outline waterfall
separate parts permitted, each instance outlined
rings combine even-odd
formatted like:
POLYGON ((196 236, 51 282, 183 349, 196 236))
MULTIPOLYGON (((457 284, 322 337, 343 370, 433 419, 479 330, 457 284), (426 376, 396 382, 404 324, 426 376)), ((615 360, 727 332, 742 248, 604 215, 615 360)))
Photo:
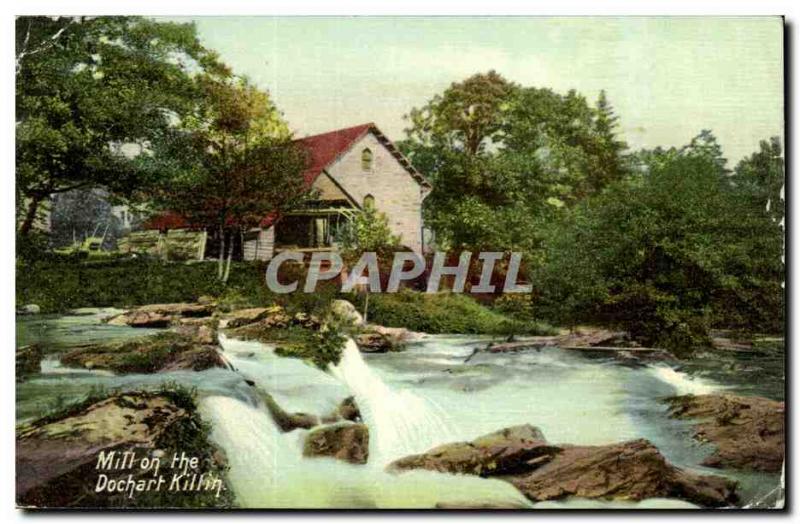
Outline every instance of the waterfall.
POLYGON ((408 390, 392 388, 385 383, 378 374, 367 365, 354 341, 348 338, 338 365, 330 366, 330 372, 350 389, 355 398, 365 422, 370 427, 370 462, 385 464, 395 459, 411 454, 423 452, 437 445, 452 441, 451 432, 432 403, 408 390))
POLYGON ((713 381, 699 377, 693 376, 665 365, 653 365, 646 369, 655 377, 663 382, 668 384, 674 388, 677 395, 698 395, 709 394, 725 388, 721 385, 713 381))

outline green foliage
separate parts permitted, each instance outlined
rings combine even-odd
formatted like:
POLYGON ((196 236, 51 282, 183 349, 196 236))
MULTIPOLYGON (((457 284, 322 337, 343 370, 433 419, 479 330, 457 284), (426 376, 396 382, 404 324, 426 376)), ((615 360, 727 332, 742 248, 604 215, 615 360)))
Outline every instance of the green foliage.
MULTIPOLYGON (((435 334, 497 334, 501 335, 516 334, 527 334, 536 335, 555 334, 554 329, 542 322, 515 320, 481 305, 467 295, 448 293, 429 294, 407 291, 402 291, 398 293, 370 295, 369 310, 370 320, 377 324, 393 327, 404 327, 411 330, 435 334)), ((363 297, 353 297, 353 302, 362 308, 363 297)))
POLYGON ((303 359, 323 370, 327 370, 329 364, 338 364, 345 341, 345 335, 335 326, 329 325, 319 331, 299 326, 290 326, 282 328, 271 327, 265 328, 256 324, 236 330, 236 337, 248 339, 276 345, 275 354, 280 356, 303 359))
POLYGON ((418 169, 433 181, 433 192, 425 199, 425 222, 436 231, 436 243, 442 248, 481 250, 524 251, 533 259, 541 243, 540 228, 586 195, 596 193, 608 184, 625 176, 629 169, 625 143, 617 138, 617 119, 603 91, 595 108, 591 107, 582 96, 573 91, 562 96, 550 90, 515 85, 493 72, 473 76, 450 87, 421 108, 412 110, 408 116, 412 126, 407 130, 407 140, 400 145, 418 169))
POLYGON ((200 45, 193 25, 158 22, 138 17, 36 17, 19 17, 16 22, 16 157, 17 217, 21 220, 20 233, 28 234, 40 205, 54 194, 87 187, 103 186, 120 195, 128 195, 146 181, 141 172, 119 146, 123 144, 153 144, 179 118, 193 108, 197 93, 191 72, 215 64, 215 57, 200 45))
POLYGON ((344 225, 339 232, 337 239, 344 260, 353 263, 365 252, 374 252, 379 255, 392 253, 400 246, 400 237, 391 233, 386 215, 376 210, 375 206, 367 205, 344 225))
POLYGON ((782 321, 782 294, 776 293, 784 271, 780 262, 782 236, 763 209, 748 204, 748 195, 728 175, 713 136, 706 132, 683 149, 649 152, 644 156, 643 171, 630 179, 617 182, 598 195, 581 202, 560 221, 552 224, 546 233, 545 257, 533 276, 539 312, 558 322, 602 321, 626 327, 639 341, 685 353, 708 342, 707 333, 721 307, 730 307, 732 302, 722 302, 716 297, 756 294, 766 302, 757 316, 751 310, 746 321, 750 329, 779 326, 782 321))

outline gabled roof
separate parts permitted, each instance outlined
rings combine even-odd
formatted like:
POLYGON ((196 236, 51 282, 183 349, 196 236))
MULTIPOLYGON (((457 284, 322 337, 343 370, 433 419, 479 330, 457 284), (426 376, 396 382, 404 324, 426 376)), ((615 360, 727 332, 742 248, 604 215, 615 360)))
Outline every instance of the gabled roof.
POLYGON ((431 187, 430 182, 412 166, 410 162, 378 128, 372 122, 352 127, 341 129, 296 140, 295 142, 303 147, 309 153, 309 166, 303 174, 306 183, 311 185, 322 172, 349 150, 359 140, 368 133, 373 133, 380 143, 385 146, 398 161, 421 186, 431 187))
MULTIPOLYGON (((308 152, 309 164, 303 175, 306 184, 310 187, 323 172, 346 152, 366 134, 371 132, 376 138, 397 160, 421 186, 428 188, 432 187, 429 181, 412 166, 410 162, 382 132, 378 129, 373 122, 294 140, 308 152)), ((195 227, 185 218, 175 212, 166 212, 149 219, 143 225, 143 229, 167 229, 190 228, 195 227)), ((262 219, 260 226, 266 228, 273 224, 278 218, 278 213, 272 212, 262 219)), ((334 183, 338 183, 331 177, 334 183)))

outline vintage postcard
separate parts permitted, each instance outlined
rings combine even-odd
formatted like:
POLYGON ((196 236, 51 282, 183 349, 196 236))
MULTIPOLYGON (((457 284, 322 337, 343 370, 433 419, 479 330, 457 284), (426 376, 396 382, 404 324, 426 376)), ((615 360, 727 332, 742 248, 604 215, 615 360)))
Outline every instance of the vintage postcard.
POLYGON ((18 16, 15 21, 16 137, 16 503, 19 508, 452 510, 661 509, 775 510, 785 508, 785 370, 784 19, 778 17, 285 17, 18 16))

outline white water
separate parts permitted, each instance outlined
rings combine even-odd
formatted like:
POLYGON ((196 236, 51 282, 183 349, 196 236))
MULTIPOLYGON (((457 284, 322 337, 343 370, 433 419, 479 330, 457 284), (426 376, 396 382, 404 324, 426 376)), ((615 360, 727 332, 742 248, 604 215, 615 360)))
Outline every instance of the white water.
MULTIPOLYGON (((200 372, 177 372, 164 375, 113 375, 62 368, 54 359, 44 361, 42 374, 17 385, 17 421, 41 414, 56 397, 79 398, 91 387, 121 388, 156 387, 167 380, 198 388, 202 415, 213 424, 212 438, 227 454, 230 466, 229 478, 239 506, 255 508, 432 508, 439 504, 531 506, 517 490, 502 481, 418 471, 393 476, 384 472, 385 464, 403 455, 421 452, 439 444, 470 439, 508 426, 527 423, 540 427, 549 441, 559 443, 600 444, 642 437, 652 440, 670 462, 695 470, 708 451, 692 440, 687 422, 668 419, 660 398, 676 394, 711 392, 728 386, 661 365, 632 369, 619 366, 608 360, 593 360, 553 348, 512 354, 479 354, 464 364, 474 348, 485 346, 486 338, 429 336, 401 353, 362 355, 351 341, 345 349, 341 362, 326 373, 297 359, 277 357, 270 345, 229 339, 222 337, 225 358, 239 371, 216 369, 200 372), (280 432, 243 376, 252 380, 287 410, 326 415, 346 396, 355 396, 370 432, 370 459, 367 465, 353 465, 330 459, 302 458, 302 445, 307 431, 280 432)), ((129 336, 130 329, 103 325, 96 328, 87 325, 91 316, 57 319, 53 325, 35 320, 37 333, 72 340, 129 336)), ((658 499, 638 503, 570 500, 537 504, 536 508, 685 507, 684 502, 658 499)), ((757 505, 774 503, 777 475, 753 475, 749 478, 737 473, 736 477, 751 486, 745 500, 757 505)))
POLYGON ((652 375, 674 388, 677 395, 700 395, 709 394, 725 388, 723 386, 711 380, 700 377, 692 376, 684 372, 676 370, 671 367, 664 365, 655 365, 647 368, 652 375))
POLYGON ((392 460, 412 454, 424 452, 436 445, 453 441, 454 435, 445 423, 440 410, 432 402, 428 401, 408 390, 389 387, 365 362, 353 339, 348 339, 344 348, 340 362, 335 366, 330 366, 331 373, 345 385, 354 396, 365 422, 370 429, 370 458, 380 464, 387 464, 392 460))

